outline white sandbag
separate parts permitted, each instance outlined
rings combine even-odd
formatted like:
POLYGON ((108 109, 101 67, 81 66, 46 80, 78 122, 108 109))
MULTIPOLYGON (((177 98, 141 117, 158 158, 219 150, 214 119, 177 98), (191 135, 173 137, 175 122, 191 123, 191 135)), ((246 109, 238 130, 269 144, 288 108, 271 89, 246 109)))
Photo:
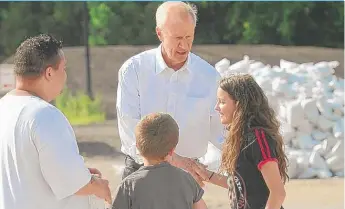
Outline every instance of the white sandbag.
POLYGON ((327 91, 321 87, 314 87, 312 88, 313 96, 311 97, 319 99, 322 98, 331 98, 333 97, 333 93, 331 91, 327 91))
POLYGON ((344 117, 344 111, 343 113, 344 109, 342 108, 336 108, 338 109, 333 109, 333 114, 337 119, 338 117, 337 121, 338 120, 344 117))
POLYGON ((302 119, 302 121, 300 121, 300 123, 297 129, 298 129, 299 132, 307 133, 311 133, 313 129, 313 127, 311 123, 308 121, 310 120, 302 119))
POLYGON ((300 149, 307 150, 312 150, 312 149, 317 143, 318 142, 314 141, 311 135, 306 133, 298 132, 297 133, 295 146, 300 149))
POLYGON ((282 59, 280 59, 280 68, 284 69, 288 69, 297 67, 299 64, 295 63, 296 62, 289 61, 282 59))
POLYGON ((297 160, 296 158, 289 158, 289 162, 287 168, 287 172, 290 178, 292 179, 297 177, 299 173, 298 165, 297 160))
POLYGON ((327 159, 326 162, 328 166, 329 169, 334 173, 339 172, 344 170, 344 158, 342 158, 338 156, 332 156, 332 157, 327 159))
POLYGON ((220 167, 221 159, 221 150, 220 150, 211 143, 209 141, 208 146, 207 152, 200 160, 200 162, 205 165, 207 165, 207 168, 212 171, 217 173, 220 167))
MULTIPOLYGON (((344 90, 341 90, 337 89, 333 91, 333 99, 339 104, 343 106, 344 106, 344 90)), ((344 114, 344 109, 342 109, 341 110, 344 114)))
POLYGON ((287 120, 286 115, 286 107, 281 103, 279 103, 279 106, 277 112, 278 117, 284 120, 285 121, 287 120))
POLYGON ((329 132, 324 132, 314 128, 311 133, 311 134, 313 138, 314 139, 320 141, 321 141, 328 137, 330 134, 329 132))
MULTIPOLYGON (((322 62, 317 63, 314 65, 315 69, 315 75, 317 75, 317 77, 321 79, 334 74, 334 68, 331 68, 333 67, 329 65, 332 63, 322 61, 322 62)), ((334 64, 333 62, 332 64, 334 64)))
POLYGON ((226 71, 227 71, 230 65, 230 61, 228 59, 224 58, 223 59, 216 63, 215 66, 216 70, 221 74, 222 74, 226 71))
POLYGON ((333 176, 332 172, 327 168, 328 169, 315 169, 316 174, 316 178, 317 177, 321 179, 325 179, 329 178, 333 176))
POLYGON ((286 106, 286 114, 287 122, 293 127, 299 128, 297 127, 301 124, 300 123, 304 118, 304 114, 303 109, 301 105, 299 100, 294 100, 296 101, 289 102, 286 106))
POLYGON ((311 99, 304 99, 301 101, 301 105, 303 109, 305 115, 308 120, 313 123, 313 122, 316 123, 320 114, 316 104, 317 102, 318 101, 314 98, 309 98, 311 99))
POLYGON ((333 90, 335 90, 338 86, 338 78, 334 75, 333 74, 332 79, 328 84, 329 87, 333 90))
POLYGON ((342 117, 341 119, 337 121, 334 125, 332 129, 334 137, 337 138, 344 138, 344 120, 342 117))
POLYGON ((309 83, 305 84, 302 86, 300 86, 298 92, 299 90, 299 93, 303 99, 313 98, 313 94, 314 94, 312 90, 313 90, 313 86, 315 85, 311 84, 307 84, 309 83))
POLYGON ((292 70, 285 70, 289 73, 291 74, 288 75, 288 79, 287 79, 289 83, 293 84, 294 83, 303 84, 307 83, 307 79, 304 74, 299 72, 299 68, 295 68, 292 72, 292 70))
POLYGON ((258 77, 257 76, 256 81, 261 88, 266 92, 271 92, 272 88, 272 81, 270 77, 260 77, 262 76, 258 77))
POLYGON ((314 169, 310 167, 308 167, 308 168, 304 170, 298 175, 298 179, 309 179, 313 178, 317 176, 317 171, 314 169))
POLYGON ((325 150, 323 155, 321 156, 324 156, 326 159, 326 156, 331 156, 331 154, 330 154, 332 150, 338 142, 339 140, 331 135, 329 136, 324 140, 322 142, 323 145, 325 150))
POLYGON ((273 68, 271 70, 279 74, 280 76, 281 74, 283 78, 285 74, 286 76, 285 69, 278 67, 280 66, 275 65, 271 67, 273 68))
POLYGON ((327 103, 328 98, 326 98, 325 96, 316 100, 316 105, 321 114, 325 116, 328 120, 330 118, 326 117, 332 113, 332 109, 331 105, 327 103))
POLYGON ((253 61, 249 60, 249 57, 248 56, 244 56, 244 59, 235 63, 234 64, 229 66, 228 70, 233 73, 244 73, 248 72, 250 65, 253 61))
POLYGON ((321 130, 326 132, 330 131, 333 126, 334 126, 334 122, 331 122, 333 121, 327 119, 324 115, 320 115, 318 121, 317 120, 317 125, 320 129, 321 130))
POLYGON ((325 92, 331 92, 332 90, 333 89, 329 86, 329 82, 326 80, 319 80, 317 81, 316 82, 316 86, 323 90, 325 92))
POLYGON ((328 67, 331 68, 335 69, 336 68, 340 65, 339 61, 329 61, 328 63, 328 67))
POLYGON ((338 99, 336 97, 332 97, 334 98, 329 99, 328 98, 326 102, 327 104, 332 110, 332 116, 331 120, 336 121, 334 120, 338 120, 342 118, 341 112, 343 112, 344 108, 343 104, 339 103, 338 99), (338 112, 339 110, 340 114, 336 114, 335 112, 338 112))
POLYGON ((307 169, 308 167, 309 169, 309 160, 311 153, 312 152, 303 152, 302 150, 302 154, 298 155, 296 159, 297 159, 298 169, 301 171, 303 171, 307 169))
POLYGON ((344 158, 344 140, 337 140, 336 144, 332 147, 332 148, 325 156, 326 159, 328 159, 334 156, 336 156, 340 158, 344 158))
POLYGON ((282 78, 275 78, 274 80, 273 78, 272 85, 272 91, 278 95, 284 95, 288 94, 289 91, 291 91, 290 88, 289 84, 287 80, 282 78))
POLYGON ((261 63, 263 62, 256 61, 252 63, 249 65, 249 70, 251 73, 251 70, 255 70, 265 67, 265 64, 261 63))
POLYGON ((313 147, 313 152, 317 152, 320 156, 322 156, 326 155, 327 151, 326 153, 327 144, 327 141, 323 142, 322 142, 318 144, 313 147))
POLYGON ((324 159, 325 158, 322 158, 320 154, 318 152, 314 151, 313 151, 310 156, 309 161, 310 166, 315 169, 328 170, 328 166, 324 159))
POLYGON ((343 170, 341 171, 335 172, 335 176, 340 177, 344 177, 344 171, 343 170))
POLYGON ((288 124, 284 122, 282 122, 281 125, 281 130, 283 138, 285 144, 288 144, 295 136, 296 138, 296 132, 294 128, 293 128, 288 124))
POLYGON ((302 63, 298 66, 302 69, 304 69, 302 70, 308 73, 307 68, 310 67, 311 67, 315 64, 312 62, 308 62, 306 63, 302 63))

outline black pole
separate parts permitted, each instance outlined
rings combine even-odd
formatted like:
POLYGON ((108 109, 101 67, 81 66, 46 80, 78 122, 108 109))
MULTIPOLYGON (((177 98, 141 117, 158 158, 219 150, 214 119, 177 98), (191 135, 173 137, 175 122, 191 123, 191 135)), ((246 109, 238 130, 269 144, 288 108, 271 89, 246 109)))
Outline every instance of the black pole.
POLYGON ((88 39, 89 37, 89 14, 87 5, 87 1, 85 1, 83 2, 84 6, 84 41, 85 49, 86 67, 86 88, 88 96, 92 99, 93 99, 92 87, 91 78, 90 60, 89 45, 88 39))

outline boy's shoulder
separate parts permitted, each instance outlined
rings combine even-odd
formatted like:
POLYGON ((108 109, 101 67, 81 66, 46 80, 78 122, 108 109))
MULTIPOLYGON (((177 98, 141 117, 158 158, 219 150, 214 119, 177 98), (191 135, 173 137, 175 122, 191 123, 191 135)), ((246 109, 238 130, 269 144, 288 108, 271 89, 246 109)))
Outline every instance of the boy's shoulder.
POLYGON ((156 181, 158 176, 164 176, 168 179, 172 178, 171 177, 184 179, 188 181, 192 181, 194 180, 192 176, 187 172, 168 163, 164 162, 160 164, 152 166, 143 166, 139 169, 126 177, 122 180, 121 184, 131 185, 135 184, 139 182, 150 181, 156 181))
POLYGON ((123 179, 116 194, 116 200, 114 204, 120 204, 124 202, 121 198, 124 194, 126 202, 130 201, 134 208, 139 208, 139 205, 144 207, 147 206, 152 205, 152 201, 160 208, 166 208, 166 203, 174 199, 175 208, 186 208, 186 202, 190 202, 194 203, 199 201, 201 199, 204 192, 202 188, 197 183, 189 173, 179 168, 173 166, 167 163, 160 163, 162 164, 151 166, 144 166, 135 172, 123 179), (171 193, 172 192, 176 194, 172 198, 171 193))

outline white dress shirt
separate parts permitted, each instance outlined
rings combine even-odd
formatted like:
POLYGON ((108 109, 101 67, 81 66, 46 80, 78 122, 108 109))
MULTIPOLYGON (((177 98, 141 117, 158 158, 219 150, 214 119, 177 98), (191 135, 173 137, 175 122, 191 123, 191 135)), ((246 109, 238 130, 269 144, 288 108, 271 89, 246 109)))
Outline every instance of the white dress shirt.
POLYGON ((175 151, 179 155, 191 158, 198 158, 202 157, 206 154, 209 141, 219 148, 222 137, 223 126, 221 125, 218 113, 215 111, 216 97, 216 93, 220 76, 214 67, 193 53, 189 54, 186 64, 180 69, 175 71, 167 66, 161 54, 161 47, 151 49, 138 54, 130 58, 123 64, 118 73, 117 108, 118 127, 122 145, 121 151, 135 159, 137 163, 142 161, 136 147, 136 142, 134 132, 136 125, 142 117, 150 113, 159 112, 169 113, 178 123, 180 131, 179 141, 175 151))

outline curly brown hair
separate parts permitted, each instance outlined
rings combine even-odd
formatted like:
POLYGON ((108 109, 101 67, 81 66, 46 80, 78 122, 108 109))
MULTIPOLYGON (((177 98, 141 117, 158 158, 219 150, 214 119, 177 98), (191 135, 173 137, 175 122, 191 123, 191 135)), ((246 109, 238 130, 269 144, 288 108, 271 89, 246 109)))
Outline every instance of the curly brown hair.
POLYGON ((247 74, 233 74, 221 80, 219 86, 223 91, 227 92, 232 99, 236 101, 236 109, 234 113, 231 125, 228 126, 229 133, 223 146, 222 155, 222 160, 220 169, 230 174, 234 174, 237 160, 242 145, 246 127, 253 126, 251 127, 259 126, 263 128, 267 134, 268 134, 275 140, 277 145, 275 149, 277 156, 278 164, 281 177, 284 183, 289 179, 287 172, 287 162, 288 160, 284 152, 284 147, 283 138, 279 131, 280 127, 280 124, 276 117, 275 111, 270 106, 267 98, 264 92, 251 75, 247 74))

